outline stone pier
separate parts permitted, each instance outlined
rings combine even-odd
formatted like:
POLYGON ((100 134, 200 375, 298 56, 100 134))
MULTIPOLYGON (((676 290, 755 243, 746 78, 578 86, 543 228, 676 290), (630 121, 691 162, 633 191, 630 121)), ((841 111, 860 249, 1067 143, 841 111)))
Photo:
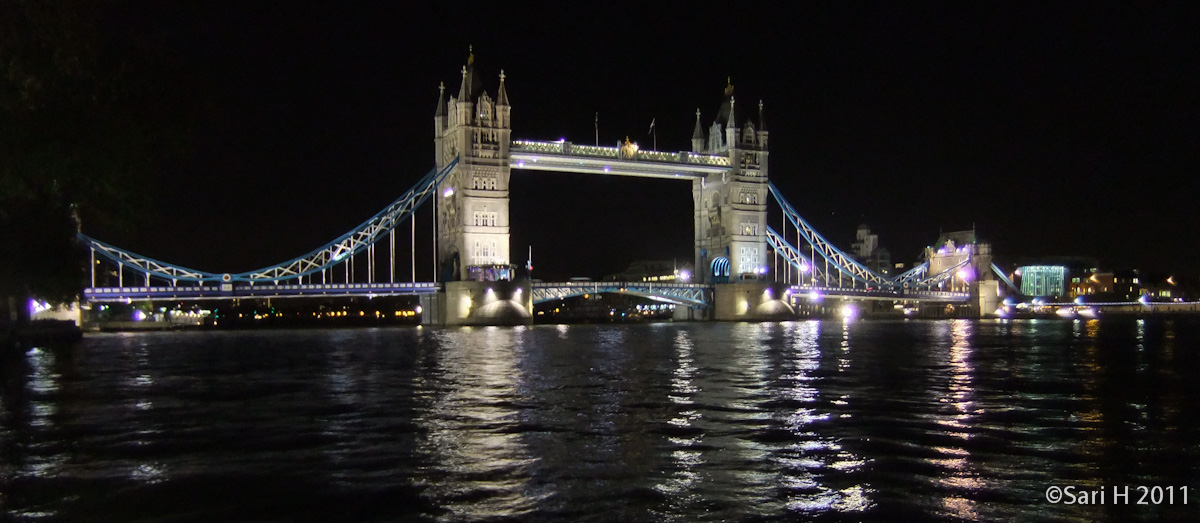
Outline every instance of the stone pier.
POLYGON ((795 318, 795 311, 787 302, 786 292, 788 287, 786 285, 761 282, 746 282, 742 283, 714 284, 714 309, 713 319, 720 321, 781 321, 795 318))
POLYGON ((528 325, 533 323, 532 290, 530 282, 494 281, 453 281, 445 283, 445 290, 422 300, 422 324, 451 326, 468 325, 528 325))

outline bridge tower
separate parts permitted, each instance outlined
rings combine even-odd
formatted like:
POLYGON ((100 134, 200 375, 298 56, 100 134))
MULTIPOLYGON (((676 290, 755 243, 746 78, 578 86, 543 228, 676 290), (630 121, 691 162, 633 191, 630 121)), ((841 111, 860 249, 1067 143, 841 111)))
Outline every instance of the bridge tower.
POLYGON ((461 84, 457 94, 446 101, 443 86, 435 115, 436 166, 440 169, 459 156, 459 163, 442 184, 438 196, 438 278, 443 281, 473 280, 478 281, 512 280, 509 235, 509 146, 511 142, 511 113, 502 70, 495 100, 483 88, 483 80, 475 70, 473 52, 463 68, 461 84))
POLYGON ((436 166, 442 169, 457 157, 460 162, 443 182, 435 196, 437 209, 437 279, 445 283, 445 293, 432 316, 447 324, 531 323, 532 299, 528 284, 513 284, 514 269, 510 261, 509 184, 510 177, 509 150, 511 142, 511 111, 505 87, 505 74, 501 70, 494 100, 483 87, 484 81, 475 68, 473 48, 463 69, 458 94, 446 100, 443 84, 434 117, 436 166))
POLYGON ((795 313, 787 303, 783 288, 765 281, 768 277, 766 226, 768 187, 768 138, 762 102, 758 104, 757 126, 753 118, 746 118, 739 126, 732 83, 727 83, 723 101, 706 135, 702 127, 699 110, 692 139, 693 152, 714 155, 728 155, 730 167, 728 171, 710 174, 693 182, 696 272, 700 275, 700 282, 714 284, 714 308, 712 317, 718 320, 771 320, 791 317, 795 313))
POLYGON ((703 283, 730 283, 765 279, 767 263, 766 220, 768 189, 768 134, 763 116, 763 103, 759 101, 757 125, 748 117, 740 127, 737 122, 732 85, 727 85, 723 102, 707 134, 701 126, 699 109, 692 139, 693 152, 714 155, 728 155, 731 167, 727 172, 711 174, 693 183, 696 270, 703 283))

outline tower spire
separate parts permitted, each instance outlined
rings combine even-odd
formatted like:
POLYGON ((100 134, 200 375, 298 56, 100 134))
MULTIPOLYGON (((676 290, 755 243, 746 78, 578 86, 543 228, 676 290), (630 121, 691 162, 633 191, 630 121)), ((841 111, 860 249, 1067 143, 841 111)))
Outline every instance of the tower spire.
MULTIPOLYGON (((726 128, 736 128, 735 120, 734 105, 735 101, 733 96, 730 94, 729 103, 729 113, 726 128)), ((731 91, 731 88, 727 88, 727 92, 731 91)))
POLYGON ((464 65, 461 70, 462 78, 462 82, 460 86, 460 90, 458 96, 458 100, 461 102, 469 100, 468 85, 468 68, 464 65))
POLYGON ((435 117, 445 117, 445 107, 446 105, 444 97, 445 87, 444 82, 439 83, 439 95, 438 104, 435 113, 435 117))
POLYGON ((701 113, 699 107, 696 110, 696 120, 692 138, 692 151, 698 153, 704 149, 704 144, 705 140, 700 118, 701 113))
POLYGON ((758 131, 763 132, 767 131, 764 114, 764 105, 762 100, 760 99, 758 106, 759 110, 759 122, 758 131))
POLYGON ((502 106, 508 106, 509 104, 508 98, 506 92, 505 84, 505 80, 506 76, 502 68, 499 75, 500 80, 499 91, 497 97, 497 105, 502 106))

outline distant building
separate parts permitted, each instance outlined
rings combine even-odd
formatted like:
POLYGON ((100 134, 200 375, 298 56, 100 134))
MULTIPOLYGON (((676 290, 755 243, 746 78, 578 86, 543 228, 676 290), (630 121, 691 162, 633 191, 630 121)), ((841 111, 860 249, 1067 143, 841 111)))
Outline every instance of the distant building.
POLYGON ((1060 265, 1026 265, 1018 268, 1016 273, 1019 277, 1021 293, 1027 296, 1059 297, 1067 295, 1066 277, 1067 273, 1067 267, 1060 265))
POLYGON ((1113 291, 1115 296, 1122 301, 1131 301, 1139 299, 1143 293, 1142 290, 1142 284, 1139 271, 1135 269, 1114 271, 1113 284, 1113 291))
POLYGON ((1089 275, 1075 275, 1071 277, 1070 292, 1070 297, 1089 296, 1093 296, 1099 294, 1106 295, 1111 293, 1113 288, 1113 272, 1095 272, 1089 275))
POLYGON ((926 248, 924 254, 924 259, 929 263, 928 274, 939 274, 951 269, 962 266, 948 283, 949 287, 944 290, 955 290, 964 291, 968 289, 970 280, 989 278, 986 273, 977 273, 974 264, 963 266, 973 259, 986 261, 985 267, 990 265, 991 253, 991 244, 979 242, 974 230, 967 230, 942 233, 935 244, 926 248))
POLYGON ((1184 293, 1177 285, 1173 276, 1167 276, 1157 275, 1153 276, 1147 275, 1144 279, 1140 280, 1142 287, 1143 293, 1150 296, 1150 298, 1156 301, 1172 301, 1184 298, 1184 293))
POLYGON ((1138 300, 1144 292, 1143 281, 1138 270, 1130 269, 1117 271, 1098 271, 1091 274, 1078 276, 1071 279, 1071 297, 1085 296, 1099 301, 1131 301, 1138 300))
POLYGON ((1072 256, 1047 256, 1020 260, 1014 275, 1022 293, 1027 296, 1056 297, 1064 298, 1077 296, 1081 294, 1079 290, 1089 278, 1098 272, 1098 262, 1095 258, 1072 256))
POLYGON ((892 263, 890 253, 886 248, 879 247, 878 235, 871 233, 869 227, 865 224, 860 224, 856 232, 856 241, 851 245, 852 254, 858 261, 879 274, 888 275, 892 273, 892 263))

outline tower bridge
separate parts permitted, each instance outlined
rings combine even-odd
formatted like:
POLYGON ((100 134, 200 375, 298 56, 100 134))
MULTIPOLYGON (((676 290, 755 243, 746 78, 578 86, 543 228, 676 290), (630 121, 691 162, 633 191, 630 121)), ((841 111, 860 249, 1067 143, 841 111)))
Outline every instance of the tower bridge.
POLYGON ((894 278, 875 272, 832 244, 804 220, 769 179, 769 137, 761 101, 744 117, 729 85, 710 125, 704 126, 698 109, 689 152, 643 151, 630 142, 614 147, 579 145, 571 142, 514 139, 505 73, 500 71, 494 99, 483 87, 486 81, 476 73, 473 54, 462 68, 458 91, 449 97, 442 84, 434 114, 435 166, 393 203, 351 231, 306 254, 269 267, 240 273, 206 272, 148 258, 79 234, 92 253, 91 285, 83 295, 89 301, 420 295, 425 322, 445 325, 531 323, 533 304, 588 293, 621 293, 677 303, 682 317, 693 319, 764 320, 794 317, 798 307, 820 299, 892 301, 898 303, 968 304, 978 314, 995 310, 1000 291, 989 247, 972 238, 955 237, 928 251, 924 264, 894 278), (674 179, 689 183, 693 197, 695 281, 669 284, 641 282, 533 282, 521 279, 510 255, 509 184, 513 169, 674 179), (433 213, 433 281, 417 281, 415 214, 422 207, 433 213), (767 208, 773 199, 785 217, 779 232, 767 225, 767 208), (115 265, 116 283, 101 275, 104 285, 96 285, 99 260, 115 265), (397 247, 395 233, 410 227, 411 245, 397 247), (404 260, 410 258, 411 276, 403 282, 404 260))

